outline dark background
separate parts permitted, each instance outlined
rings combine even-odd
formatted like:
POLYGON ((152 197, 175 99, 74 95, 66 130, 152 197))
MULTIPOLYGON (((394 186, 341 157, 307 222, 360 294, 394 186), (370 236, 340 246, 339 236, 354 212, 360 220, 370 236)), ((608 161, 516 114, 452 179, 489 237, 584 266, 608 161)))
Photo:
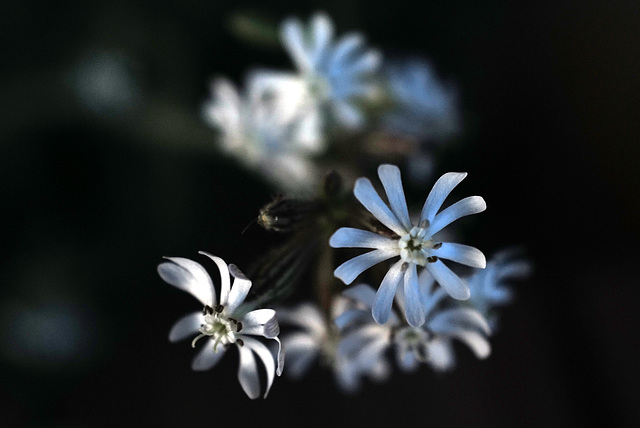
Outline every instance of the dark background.
POLYGON ((408 424, 431 426, 631 426, 640 423, 638 400, 638 284, 640 88, 640 3, 627 1, 491 1, 369 2, 352 0, 264 2, 180 1, 50 2, 6 0, 1 6, 0 151, 0 285, 0 425, 5 426, 251 426, 258 424, 361 426, 408 424), (425 367, 413 376, 395 373, 388 383, 366 384, 359 396, 345 396, 337 390, 330 375, 318 369, 300 383, 278 378, 268 399, 250 402, 236 381, 237 357, 228 357, 210 373, 193 373, 189 367, 193 351, 186 345, 169 345, 166 332, 177 318, 193 308, 193 298, 163 283, 154 271, 163 254, 195 258, 197 250, 209 250, 242 267, 265 247, 265 236, 257 230, 239 234, 273 193, 259 178, 212 150, 213 133, 200 121, 199 110, 212 76, 226 75, 238 82, 250 67, 292 68, 284 53, 276 47, 250 44, 229 32, 230 17, 240 11, 255 11, 276 22, 292 14, 306 18, 318 8, 330 13, 340 33, 356 28, 387 53, 413 53, 431 58, 441 75, 454 79, 461 89, 466 131, 461 143, 446 151, 437 171, 464 170, 471 174, 464 190, 484 196, 489 206, 467 240, 488 254, 520 243, 536 266, 533 278, 517 285, 518 301, 504 310, 501 331, 492 339, 493 356, 479 362, 462 346, 456 371, 437 376, 425 367), (90 94, 80 92, 78 82, 99 81, 105 68, 118 96, 98 82, 90 94))

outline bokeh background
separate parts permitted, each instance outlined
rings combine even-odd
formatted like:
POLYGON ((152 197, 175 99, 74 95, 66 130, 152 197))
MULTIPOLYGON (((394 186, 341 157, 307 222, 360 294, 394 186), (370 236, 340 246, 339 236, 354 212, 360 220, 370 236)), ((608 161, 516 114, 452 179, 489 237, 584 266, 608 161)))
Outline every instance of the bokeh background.
POLYGON ((640 288, 638 283, 640 94, 640 3, 627 1, 426 1, 421 3, 397 1, 165 1, 57 2, 4 0, 0 9, 0 136, 0 374, 0 425, 61 427, 157 425, 162 426, 254 426, 258 424, 361 426, 636 426, 640 422, 638 357, 640 288), (199 110, 212 76, 227 75, 238 83, 251 67, 293 68, 281 48, 238 33, 238 14, 256 14, 275 24, 291 14, 306 18, 315 10, 325 10, 335 21, 339 32, 359 30, 386 53, 422 55, 432 60, 440 74, 457 82, 461 90, 466 132, 457 144, 443 151, 436 171, 463 170, 471 174, 465 190, 484 196, 490 207, 469 231, 469 241, 489 254, 511 245, 522 245, 535 266, 535 275, 517 285, 518 300, 503 311, 501 331, 493 338, 493 356, 480 362, 461 346, 457 371, 437 376, 425 367, 413 376, 396 373, 388 383, 366 384, 358 396, 343 396, 325 371, 316 370, 301 383, 278 378, 267 400, 248 401, 236 381, 237 358, 227 357, 213 372, 195 373, 188 368, 193 354, 188 344, 170 345, 165 337, 175 319, 193 308, 193 298, 163 283, 154 270, 164 254, 196 257, 197 250, 208 250, 242 266, 268 246, 269 235, 256 228, 240 234, 274 192, 258 177, 213 149, 213 133, 201 120, 199 110))

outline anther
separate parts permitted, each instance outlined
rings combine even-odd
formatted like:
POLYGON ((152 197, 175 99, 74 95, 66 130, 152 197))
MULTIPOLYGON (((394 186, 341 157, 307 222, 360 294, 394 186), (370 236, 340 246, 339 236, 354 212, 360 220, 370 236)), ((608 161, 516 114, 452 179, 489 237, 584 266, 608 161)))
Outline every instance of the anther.
POLYGON ((240 346, 242 347, 244 344, 244 343, 242 339, 238 338, 237 340, 236 338, 236 343, 240 346))
POLYGON ((203 312, 203 315, 209 315, 213 313, 213 309, 210 307, 211 306, 205 305, 202 312, 203 312))
POLYGON ((237 322, 236 325, 236 332, 240 332, 242 330, 242 326, 243 327, 241 322, 237 322))
POLYGON ((431 256, 426 258, 427 262, 432 263, 434 263, 438 261, 438 257, 436 256, 431 256))
POLYGON ((224 307, 224 306, 219 304, 215 306, 215 312, 217 313, 221 313, 223 311, 224 307))
POLYGON ((435 249, 437 249, 441 248, 443 244, 441 243, 438 243, 434 244, 432 248, 435 249))

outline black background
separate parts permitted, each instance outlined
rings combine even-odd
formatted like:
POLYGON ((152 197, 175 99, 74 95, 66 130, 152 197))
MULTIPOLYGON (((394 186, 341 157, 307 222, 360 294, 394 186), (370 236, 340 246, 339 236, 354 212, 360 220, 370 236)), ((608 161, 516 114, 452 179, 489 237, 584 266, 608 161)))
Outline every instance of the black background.
POLYGON ((640 4, 628 1, 493 1, 369 2, 352 0, 255 2, 189 1, 42 2, 6 0, 0 14, 2 72, 0 96, 1 300, 0 425, 5 426, 127 426, 153 423, 162 426, 254 426, 258 424, 366 426, 397 424, 433 426, 539 426, 634 425, 640 422, 636 391, 640 379, 638 367, 638 201, 640 4), (259 178, 212 150, 212 134, 198 116, 211 76, 226 75, 238 82, 250 67, 292 68, 282 50, 248 44, 229 32, 229 16, 238 11, 255 11, 276 22, 292 14, 305 18, 320 8, 334 17, 339 33, 356 28, 387 53, 413 53, 430 58, 442 75, 456 80, 461 90, 467 128, 461 143, 446 151, 437 169, 469 171, 464 190, 485 197, 490 208, 475 222, 468 241, 488 254, 521 243, 535 264, 535 276, 517 286, 518 301, 503 311, 502 330, 492 339, 493 355, 479 362, 462 346, 457 370, 440 376, 424 368, 414 375, 396 374, 384 384, 367 384, 356 397, 339 393, 330 375, 318 369, 300 383, 278 378, 268 400, 248 401, 236 381, 237 358, 229 357, 210 373, 193 373, 189 367, 193 351, 186 345, 170 345, 165 338, 174 320, 194 307, 192 298, 164 284, 154 271, 163 254, 195 258, 197 250, 208 250, 242 266, 262 250, 268 237, 257 229, 239 234, 273 193, 259 178), (136 80, 137 101, 125 107, 91 110, 81 103, 73 89, 73 71, 105 52, 122 59, 136 80), (42 329, 53 321, 59 328, 42 329))

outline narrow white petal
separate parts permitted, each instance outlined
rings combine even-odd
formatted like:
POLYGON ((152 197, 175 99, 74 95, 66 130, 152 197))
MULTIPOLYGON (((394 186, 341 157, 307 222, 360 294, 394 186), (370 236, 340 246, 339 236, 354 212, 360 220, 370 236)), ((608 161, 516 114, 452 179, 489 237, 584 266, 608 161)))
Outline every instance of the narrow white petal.
POLYGON ((204 319, 201 311, 197 311, 181 318, 173 325, 169 333, 169 342, 175 342, 180 341, 199 333, 199 326, 203 323, 204 319))
POLYGON ((440 285, 440 286, 444 288, 449 295, 455 299, 460 300, 467 300, 470 296, 470 291, 467 283, 445 265, 442 261, 439 260, 433 263, 427 263, 426 267, 440 285))
POLYGON ((266 389, 263 398, 266 398, 275 378, 276 364, 272 355, 268 348, 262 343, 250 337, 243 337, 242 339, 244 342, 243 348, 247 347, 257 354, 265 368, 267 379, 266 389))
POLYGON ((414 371, 418 367, 418 363, 413 352, 409 351, 406 347, 396 346, 396 359, 399 367, 402 371, 409 372, 414 371))
POLYGON ((277 350, 275 358, 277 362, 276 374, 280 377, 283 371, 285 362, 285 349, 281 342, 277 337, 273 337, 272 339, 277 342, 277 350))
POLYGON ((293 18, 289 18, 282 23, 280 30, 280 37, 285 49, 287 50, 297 68, 304 72, 309 71, 311 68, 310 58, 305 45, 302 23, 297 19, 293 18))
POLYGON ((451 243, 444 242, 441 247, 430 251, 431 254, 437 256, 438 258, 450 260, 462 264, 476 268, 486 268, 486 259, 483 253, 479 250, 473 247, 461 244, 451 243))
POLYGON ((340 73, 343 66, 343 61, 350 55, 360 49, 364 46, 364 39, 361 34, 351 33, 343 36, 338 40, 333 50, 330 60, 330 64, 329 73, 333 75, 340 73))
POLYGON ((360 177, 362 178, 357 179, 354 189, 354 194, 356 197, 368 211, 372 213, 380 222, 399 235, 403 235, 408 232, 393 213, 382 200, 374 188, 370 181, 366 178, 360 177))
POLYGON ((322 58, 327 51, 333 37, 334 31, 333 23, 327 15, 323 13, 316 13, 311 20, 311 27, 314 46, 314 64, 317 68, 322 58))
POLYGON ((394 165, 385 164, 378 167, 378 174, 381 181, 390 204, 392 211, 407 231, 412 228, 412 224, 409 215, 406 201, 401 179, 400 169, 394 165))
POLYGON ((200 251, 199 254, 205 255, 215 262, 219 270, 220 275, 221 279, 220 302, 221 305, 226 305, 230 288, 230 277, 228 267, 224 260, 218 257, 203 251, 200 251))
POLYGON ((314 334, 322 334, 326 328, 325 320, 318 307, 310 303, 303 303, 293 309, 283 308, 279 308, 277 312, 277 318, 280 323, 294 325, 302 328, 314 334))
POLYGON ((418 327, 424 324, 426 315, 418 281, 417 267, 414 263, 410 263, 407 272, 404 277, 405 312, 407 322, 414 327, 418 327))
POLYGON ((311 367, 316 360, 319 354, 319 350, 314 338, 306 334, 300 333, 294 333, 283 338, 283 345, 286 349, 286 354, 287 376, 294 378, 298 378, 304 375, 311 367))
POLYGON ((238 379, 244 391, 250 399, 255 399, 259 397, 260 393, 260 389, 258 369, 252 350, 247 346, 238 346, 240 358, 238 373, 238 379))
POLYGON ((370 286, 366 284, 359 284, 345 290, 342 294, 363 304, 370 309, 373 305, 376 296, 376 291, 370 286))
POLYGON ((430 366, 435 370, 440 372, 452 369, 455 365, 455 357, 451 342, 447 339, 440 339, 436 338, 430 342, 428 349, 430 366))
POLYGON ((372 315, 375 321, 379 324, 385 324, 389 319, 394 298, 396 294, 397 287, 405 274, 404 270, 402 268, 404 262, 399 259, 389 270, 383 279, 379 288, 375 296, 375 300, 372 307, 372 315))
POLYGON ((198 263, 188 259, 176 257, 166 257, 171 262, 165 262, 160 264, 157 269, 160 276, 164 281, 191 294, 195 297, 204 305, 214 306, 216 303, 215 291, 211 279, 205 269, 198 263))
POLYGON ((377 249, 361 255, 360 255, 349 260, 342 264, 334 271, 334 275, 348 285, 354 280, 363 272, 374 265, 390 258, 398 255, 399 251, 394 251, 377 249))
POLYGON ((274 338, 278 335, 280 331, 276 316, 276 312, 271 309, 258 309, 245 314, 240 320, 242 323, 242 327, 241 334, 260 335, 269 338, 274 338))
POLYGON ((329 245, 334 248, 397 248, 397 244, 398 240, 390 238, 371 232, 353 228, 344 227, 337 230, 330 238, 329 245))
POLYGON ((232 263, 229 267, 229 272, 234 278, 233 286, 228 295, 226 306, 229 313, 233 313, 238 306, 243 303, 252 285, 251 281, 234 265, 232 263))
POLYGON ((432 221, 447 197, 456 186, 467 176, 467 172, 461 173, 455 173, 451 172, 443 175, 436 181, 426 200, 421 213, 421 221, 424 220, 432 221))
POLYGON ((454 308, 440 312, 429 321, 429 327, 433 332, 443 334, 451 333, 452 331, 461 330, 476 329, 481 331, 487 335, 491 335, 491 329, 485 318, 476 310, 469 308, 454 308))
POLYGON ((428 235, 432 236, 456 220, 462 217, 482 212, 487 208, 486 204, 483 198, 479 196, 472 196, 463 199, 450 206, 435 216, 428 229, 428 235))
POLYGON ((379 67, 381 63, 382 59, 381 53, 376 50, 371 49, 366 52, 353 61, 348 64, 345 64, 345 72, 352 75, 356 75, 366 73, 372 73, 376 71, 379 67))
POLYGON ((353 309, 345 311, 335 318, 333 322, 338 329, 342 330, 352 324, 363 323, 370 322, 371 318, 371 312, 370 308, 366 310, 364 309, 353 309))
POLYGON ((482 359, 486 358, 490 355, 491 351, 491 346, 486 337, 479 333, 475 331, 471 330, 459 330, 448 334, 452 337, 454 337, 463 342, 471 349, 478 358, 482 359))
POLYGON ((195 371, 205 371, 210 369, 214 367, 222 357, 225 353, 225 348, 219 345, 216 353, 213 349, 215 343, 215 339, 208 339, 199 351, 195 358, 193 359, 191 367, 195 371))

